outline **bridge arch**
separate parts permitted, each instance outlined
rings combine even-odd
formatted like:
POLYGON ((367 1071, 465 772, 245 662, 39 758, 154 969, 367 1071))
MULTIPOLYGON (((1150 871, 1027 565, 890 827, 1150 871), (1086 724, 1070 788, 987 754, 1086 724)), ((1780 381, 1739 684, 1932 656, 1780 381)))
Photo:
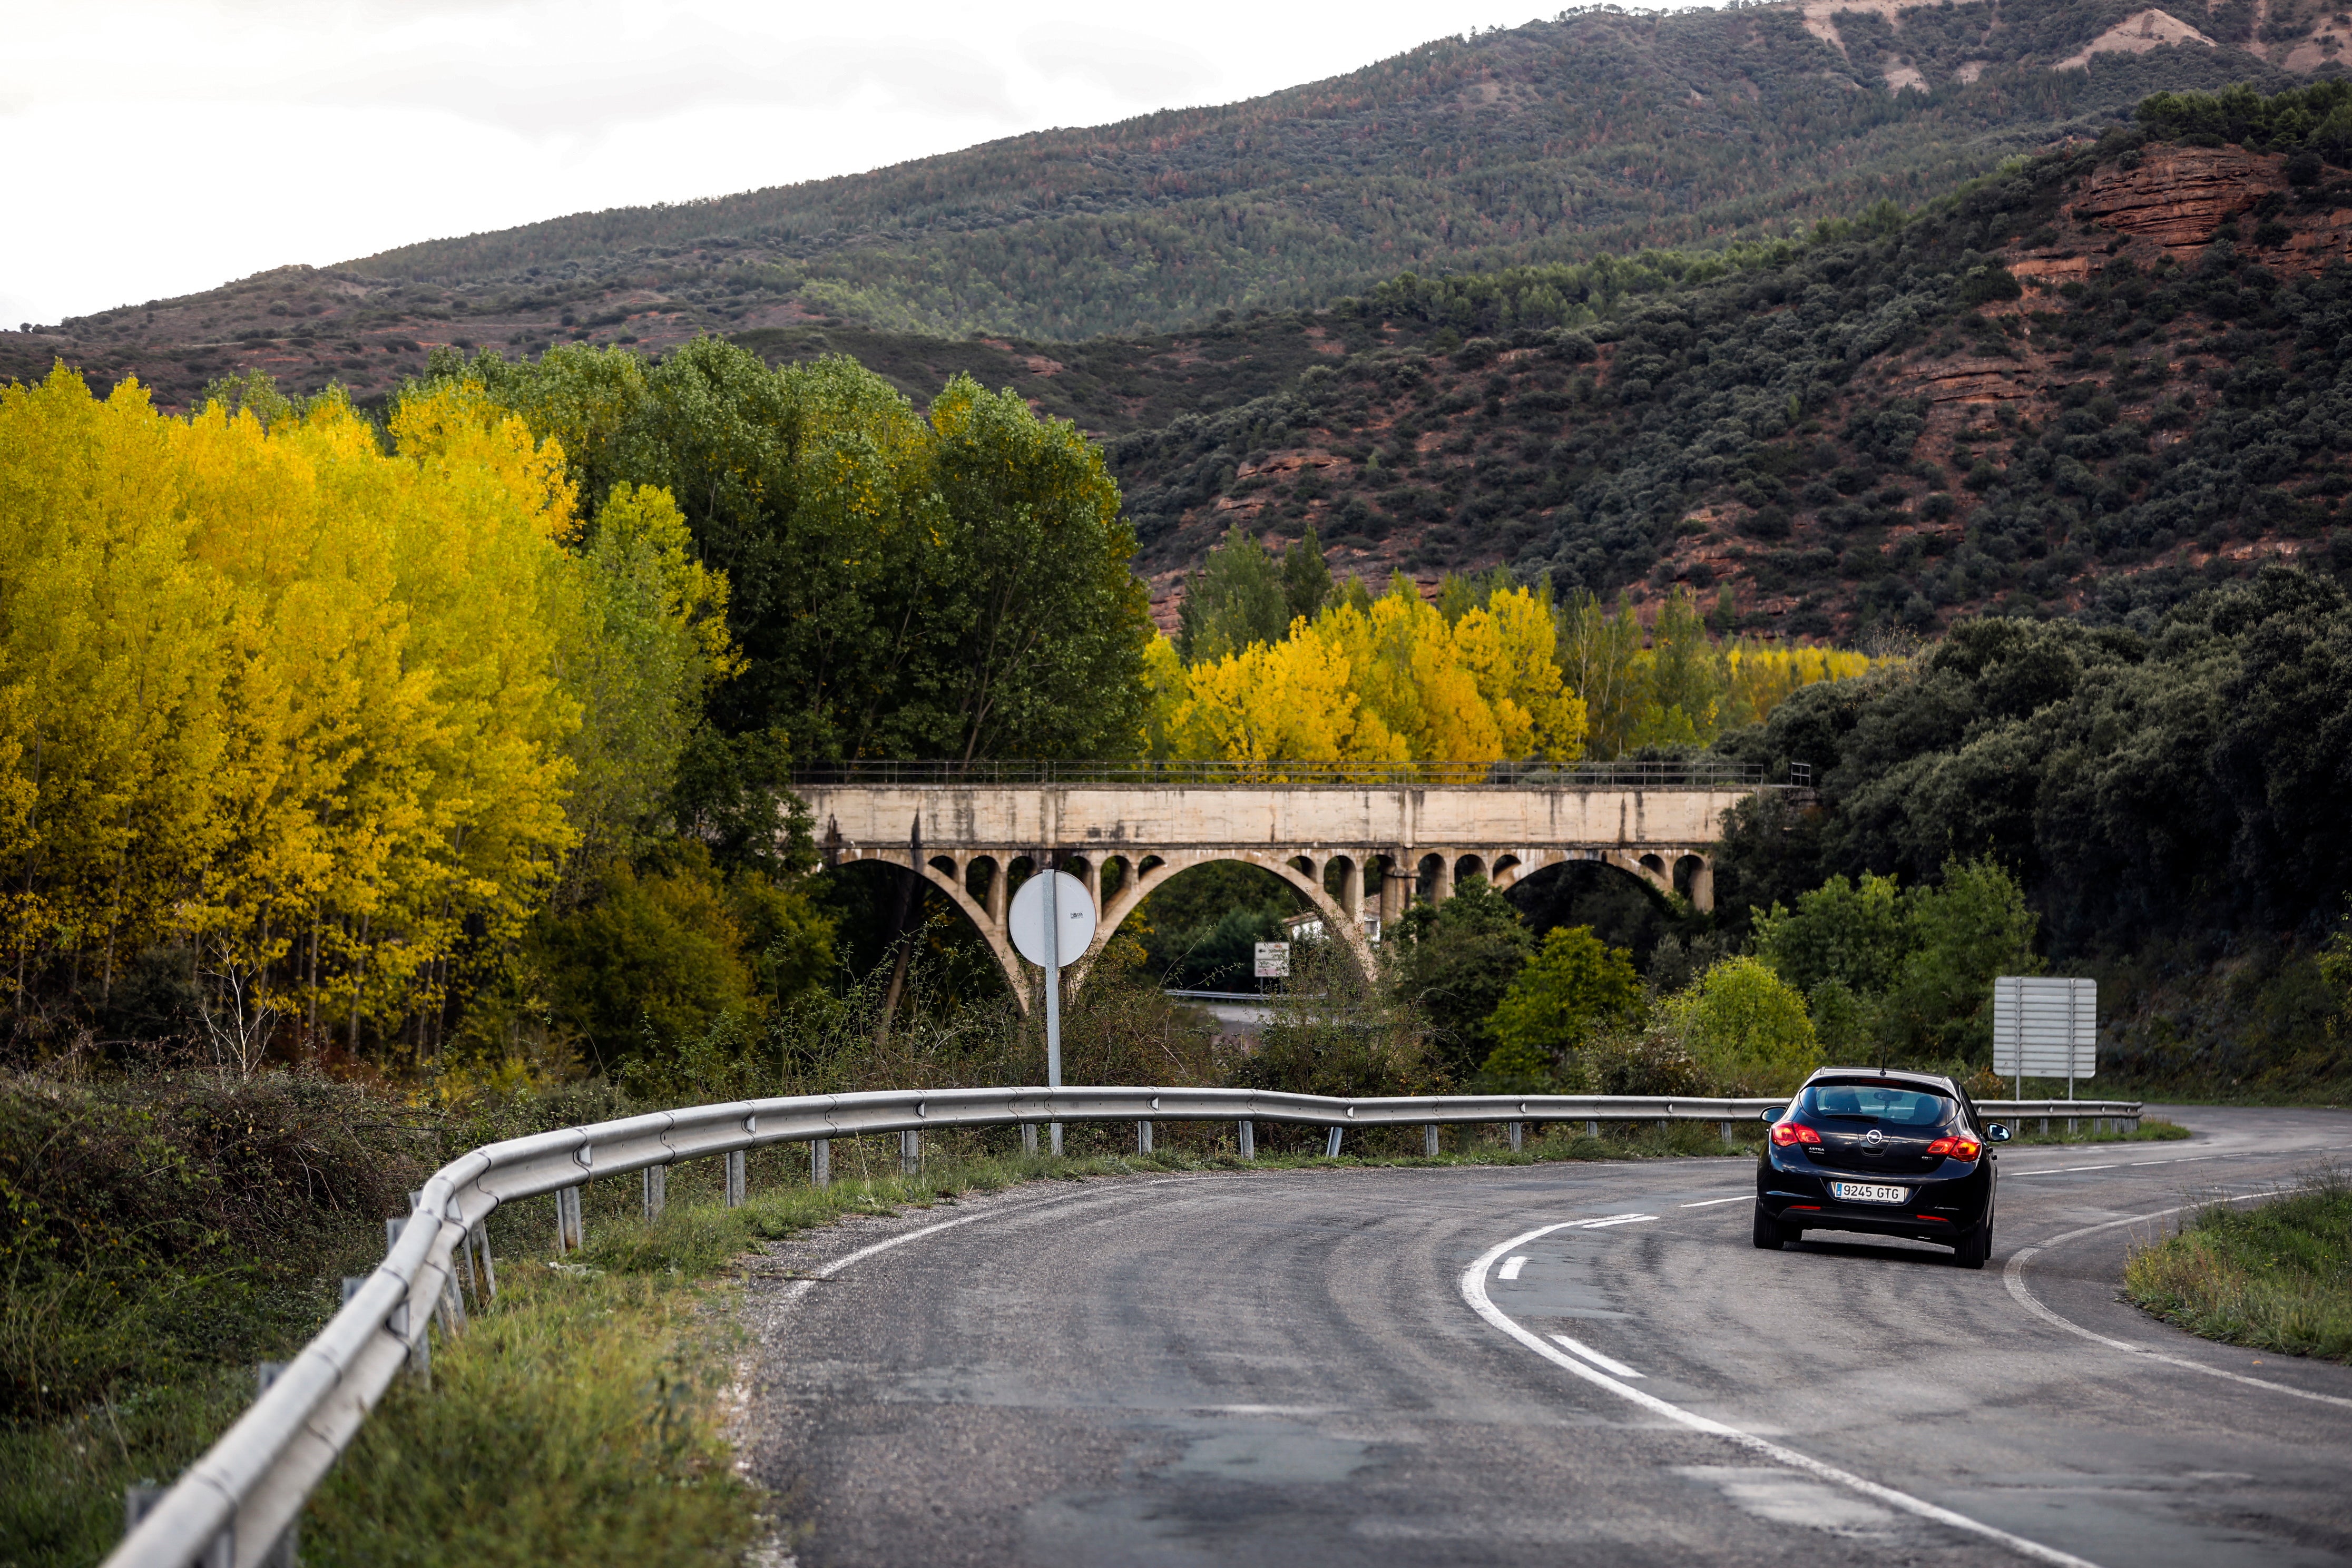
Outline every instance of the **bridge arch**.
POLYGON ((995 959, 1024 1014, 1030 1005, 1021 961, 1011 942, 1003 916, 1008 900, 1008 872, 999 871, 992 856, 956 857, 943 854, 928 857, 919 864, 915 853, 903 849, 872 849, 830 861, 831 866, 881 863, 918 878, 947 897, 970 922, 995 959), (970 886, 974 862, 988 862, 982 892, 976 895, 970 886))
POLYGON ((1368 978, 1377 973, 1376 961, 1360 919, 1327 889, 1318 872, 1301 868, 1299 862, 1314 865, 1309 856, 1284 857, 1278 853, 1242 847, 1223 847, 1172 852, 1157 859, 1150 871, 1099 907, 1098 929, 1072 983, 1078 984, 1127 918, 1150 895, 1175 875, 1196 867, 1223 861, 1253 865, 1271 872, 1305 895, 1323 919, 1327 934, 1337 933, 1368 978))

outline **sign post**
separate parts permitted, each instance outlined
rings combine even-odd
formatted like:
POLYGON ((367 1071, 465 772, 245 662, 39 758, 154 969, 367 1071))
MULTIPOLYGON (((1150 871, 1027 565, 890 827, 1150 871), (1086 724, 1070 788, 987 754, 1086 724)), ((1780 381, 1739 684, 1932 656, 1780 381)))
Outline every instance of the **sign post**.
MULTIPOLYGON (((1060 1045, 1059 970, 1070 960, 1084 955, 1097 931, 1097 916, 1084 883, 1066 873, 1055 870, 1028 879, 1013 896, 1006 921, 1013 942, 1022 956, 1045 970, 1048 1088, 1062 1088, 1060 1045)), ((1052 1152, 1062 1153, 1063 1126, 1057 1121, 1050 1124, 1052 1152)))
POLYGON ((2064 1077, 2068 1083, 2067 1099, 2075 1099, 2075 1080, 2092 1079, 2095 1072, 2096 982, 2088 978, 2000 976, 1994 982, 1993 1072, 2011 1079, 2014 1097, 2022 1100, 2022 1077, 2064 1077))

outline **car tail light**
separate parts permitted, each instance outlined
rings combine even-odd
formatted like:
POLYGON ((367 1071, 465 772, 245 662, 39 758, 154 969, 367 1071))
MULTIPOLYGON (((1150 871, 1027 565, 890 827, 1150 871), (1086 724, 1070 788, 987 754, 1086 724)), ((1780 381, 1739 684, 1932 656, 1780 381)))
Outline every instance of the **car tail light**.
POLYGON ((1822 1141, 1818 1131, 1808 1125, 1800 1122, 1785 1121, 1772 1124, 1769 1132, 1770 1141, 1776 1146, 1784 1147, 1799 1143, 1820 1145, 1822 1141))
POLYGON ((1927 1154, 1945 1156, 1963 1161, 1975 1161, 1980 1156, 1981 1145, 1978 1140, 1965 1136, 1946 1136, 1936 1140, 1927 1146, 1927 1154))

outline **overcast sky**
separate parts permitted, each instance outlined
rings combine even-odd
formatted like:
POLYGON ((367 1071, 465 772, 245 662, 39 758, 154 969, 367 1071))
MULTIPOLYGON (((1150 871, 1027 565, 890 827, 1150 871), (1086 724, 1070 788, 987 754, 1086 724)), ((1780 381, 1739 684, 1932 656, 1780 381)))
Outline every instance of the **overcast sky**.
POLYGON ((410 241, 498 228, 584 209, 703 196, 860 171, 1033 129, 1112 121, 1158 108, 1229 101, 1341 72, 1447 34, 1525 22, 1527 0, 1202 1, 1149 7, 1038 0, 1027 5, 745 3, 709 0, 0 0, 0 146, 6 146, 10 242, 0 252, 0 322, 40 321, 197 290, 283 263, 331 264, 410 241))

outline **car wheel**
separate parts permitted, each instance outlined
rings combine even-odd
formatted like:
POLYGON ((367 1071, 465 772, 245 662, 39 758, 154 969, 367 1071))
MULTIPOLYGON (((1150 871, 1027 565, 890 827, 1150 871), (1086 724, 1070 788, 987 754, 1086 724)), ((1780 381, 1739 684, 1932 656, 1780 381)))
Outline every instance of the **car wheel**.
POLYGON ((1759 1249, 1780 1250, 1787 1241, 1793 1239, 1787 1227, 1772 1216, 1759 1202, 1754 1211, 1753 1245, 1759 1249))
POLYGON ((1982 1269, 1990 1252, 1991 1230, 1991 1217, 1989 1214, 1984 1222, 1959 1239, 1954 1260, 1957 1265, 1965 1268, 1982 1269))

